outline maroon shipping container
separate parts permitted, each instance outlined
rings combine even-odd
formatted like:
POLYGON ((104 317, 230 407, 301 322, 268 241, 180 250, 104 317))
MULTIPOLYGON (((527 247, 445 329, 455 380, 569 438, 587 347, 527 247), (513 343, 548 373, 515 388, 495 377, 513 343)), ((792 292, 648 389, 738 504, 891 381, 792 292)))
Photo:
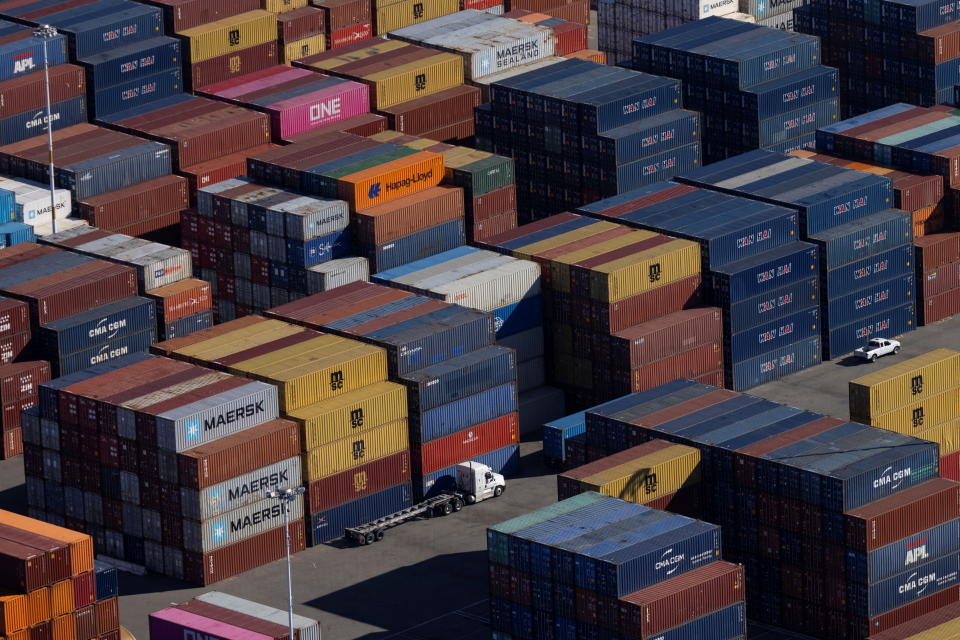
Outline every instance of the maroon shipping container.
MULTIPOLYGON (((28 111, 38 109, 46 104, 44 77, 41 73, 33 73, 3 82, 0 86, 0 118, 5 118, 28 111)), ((67 64, 51 67, 49 73, 50 99, 53 104, 86 94, 85 70, 81 67, 67 64)))
POLYGON ((278 25, 278 35, 282 43, 289 43, 312 36, 325 33, 325 12, 317 7, 307 6, 277 15, 278 25))
POLYGON ((725 386, 724 381, 724 371, 719 369, 718 370, 706 373, 696 377, 695 381, 720 387, 725 386))
POLYGON ((940 457, 940 473, 942 477, 956 481, 960 481, 960 451, 958 451, 945 456, 940 457))
POLYGON ((370 23, 372 19, 371 2, 364 0, 313 0, 312 4, 322 10, 325 14, 325 22, 328 34, 344 28, 365 23, 370 23))
POLYGON ((702 300, 701 275, 694 275, 620 301, 615 303, 604 303, 591 301, 592 328, 599 332, 616 332, 635 325, 652 320, 666 313, 670 313, 699 306, 702 300))
MULTIPOLYGON (((918 635, 933 628, 960 618, 960 604, 952 604, 891 628, 887 630, 870 636, 868 640, 903 640, 904 638, 923 637, 918 635)), ((931 640, 936 640, 936 636, 931 636, 931 640)), ((941 637, 946 640, 947 635, 941 637)))
POLYGON ((918 307, 918 311, 920 316, 920 324, 924 325, 928 325, 958 314, 960 314, 960 289, 954 289, 949 291, 923 299, 918 307))
POLYGON ((368 245, 377 245, 386 243, 436 225, 464 217, 464 198, 462 188, 439 186, 393 200, 387 203, 356 211, 351 217, 358 242, 368 245))
POLYGON ((17 402, 31 399, 37 396, 39 384, 51 380, 51 370, 49 362, 43 361, 30 361, 4 365, 0 366, 0 402, 4 403, 17 402))
POLYGON ((555 52, 555 56, 564 56, 587 48, 587 29, 585 23, 567 21, 550 27, 556 39, 555 52))
POLYGON ((8 364, 14 361, 27 347, 31 339, 31 332, 28 330, 23 332, 11 335, 0 339, 0 364, 8 364))
POLYGON ((95 608, 97 627, 98 633, 102 635, 118 629, 120 625, 119 621, 118 602, 118 597, 112 597, 96 602, 95 608))
POLYGON ((426 443, 413 443, 411 450, 412 462, 415 474, 426 475, 519 442, 518 413, 511 413, 426 443))
MULTIPOLYGON (((232 626, 264 635, 274 640, 290 640, 289 631, 286 626, 274 623, 236 611, 194 599, 182 604, 175 605, 175 608, 209 619, 232 625, 232 626)), ((295 629, 294 634, 294 640, 300 636, 295 629)))
POLYGON ((168 32, 177 32, 232 16, 262 8, 260 0, 144 0, 144 2, 162 8, 168 32))
POLYGON ((474 241, 481 241, 489 237, 501 234, 515 228, 518 224, 516 211, 512 210, 486 219, 474 222, 471 228, 471 239, 474 241))
POLYGON ((466 200, 467 218, 472 219, 474 223, 516 210, 516 188, 514 184, 466 200))
POLYGON ((22 455, 23 453, 22 431, 20 427, 14 427, 10 428, 5 428, 2 433, 3 439, 3 446, 0 452, 0 459, 8 459, 22 455))
POLYGON ((918 287, 919 289, 919 299, 927 298, 955 289, 960 288, 960 262, 953 262, 923 273, 919 279, 918 287))
MULTIPOLYGON (((83 572, 71 578, 74 594, 74 602, 76 607, 80 608, 94 603, 96 599, 95 586, 95 574, 91 571, 83 572)), ((104 504, 108 501, 104 499, 104 504)))
POLYGON ((155 217, 119 226, 109 229, 110 231, 131 236, 141 236, 164 229, 178 227, 180 220, 180 211, 172 211, 155 217))
POLYGON ((922 176, 896 171, 885 175, 890 178, 894 188, 895 202, 896 207, 911 212, 939 204, 944 197, 944 187, 942 178, 938 176, 922 176))
POLYGON ((387 117, 391 129, 410 135, 417 135, 464 121, 473 117, 473 109, 481 103, 481 92, 477 87, 461 85, 427 96, 404 102, 380 111, 387 117))
POLYGON ((844 524, 847 545, 854 549, 870 551, 956 518, 960 517, 960 483, 942 478, 937 478, 912 488, 845 513, 844 524))
MULTIPOLYGON (((284 536, 284 527, 282 526, 253 537, 206 554, 184 552, 184 580, 204 586, 220 581, 251 569, 283 558, 285 553, 284 536)), ((305 523, 303 519, 294 519, 290 524, 290 553, 302 551, 305 547, 305 523)))
POLYGON ((954 263, 960 261, 960 233, 942 233, 915 238, 913 242, 915 247, 917 262, 921 271, 926 272, 940 267, 949 263, 954 263))
MULTIPOLYGON (((619 364, 629 362, 629 369, 637 368, 708 343, 723 341, 723 326, 721 310, 713 306, 670 313, 657 319, 618 332, 610 336, 610 355, 619 364)), ((710 367, 710 372, 719 367, 710 367)))
POLYGON ((318 513, 334 507, 409 481, 411 472, 409 451, 405 450, 387 457, 367 463, 357 468, 334 475, 311 483, 308 488, 309 513, 318 513))
POLYGON ((178 454, 178 459, 181 485, 192 488, 201 489, 259 468, 296 456, 300 453, 299 425, 287 420, 277 419, 220 439, 208 444, 178 454))
POLYGON ((576 0, 562 4, 557 5, 557 0, 523 0, 519 3, 511 2, 511 8, 516 4, 518 8, 522 8, 531 9, 535 11, 572 22, 584 24, 589 24, 590 20, 590 0, 576 0), (552 7, 532 9, 532 5, 553 5, 552 7))
POLYGON ((105 228, 114 228, 153 218, 168 213, 185 209, 189 206, 188 180, 180 176, 169 175, 144 182, 130 187, 96 196, 85 201, 78 202, 78 213, 93 226, 105 228))
POLYGON ((744 600, 745 588, 743 567, 723 561, 718 561, 624 596, 619 601, 619 613, 620 629, 623 637, 646 638, 744 600))
POLYGON ((874 635, 891 629, 944 607, 960 602, 960 586, 953 586, 936 593, 870 619, 863 619, 851 625, 848 635, 854 637, 874 639, 874 635))
POLYGON ((10 540, 0 538, 0 588, 5 588, 20 593, 24 593, 45 587, 51 583, 47 575, 45 553, 35 548, 26 546, 10 540))
POLYGON ((29 307, 25 302, 9 298, 4 298, 0 297, 0 339, 30 331, 30 326, 29 307))
POLYGON ((164 322, 169 323, 182 318, 212 308, 211 286, 208 282, 193 278, 188 278, 180 282, 145 292, 144 295, 156 301, 158 305, 158 311, 164 322))
POLYGON ((455 142, 469 139, 475 135, 474 120, 471 118, 458 122, 443 126, 438 128, 423 132, 418 136, 425 138, 442 142, 455 142))
MULTIPOLYGON (((620 389, 625 389, 628 384, 630 390, 622 393, 635 393, 652 388, 679 378, 693 378, 723 367, 723 357, 722 342, 718 341, 701 346, 631 370, 628 381, 616 377, 612 382, 620 389)), ((619 369, 614 375, 622 375, 626 371, 619 369)))
POLYGON ((387 118, 381 115, 373 113, 365 113, 301 133, 296 134, 284 139, 285 142, 296 143, 307 143, 331 132, 338 131, 364 137, 368 137, 387 130, 387 118))
POLYGON ((0 539, 12 541, 17 543, 40 551, 44 556, 45 571, 50 584, 69 578, 71 574, 71 567, 69 549, 68 545, 41 535, 19 529, 10 525, 0 524, 0 539))
POLYGON ((57 640, 52 637, 52 625, 51 621, 45 621, 30 628, 29 633, 29 640, 57 640))
POLYGON ((262 70, 278 64, 278 48, 276 40, 235 51, 190 65, 192 90, 195 91, 204 86, 225 81, 238 76, 262 70))
POLYGON ((256 147, 223 156, 219 158, 205 162, 180 168, 178 172, 189 180, 190 195, 191 201, 195 196, 196 190, 237 176, 246 176, 247 164, 247 157, 256 155, 277 147, 277 145, 265 144, 256 147))
POLYGON ((97 637, 95 608, 92 604, 78 609, 74 612, 76 635, 77 640, 97 637))
POLYGON ((703 513, 702 509, 703 501, 700 485, 684 488, 674 493, 666 495, 644 504, 651 508, 666 511, 698 519, 703 519, 703 513))
POLYGON ((583 492, 581 481, 588 477, 632 461, 641 456, 656 452, 674 445, 664 440, 652 440, 643 444, 615 453, 600 460, 563 472, 557 476, 557 488, 558 500, 562 501, 583 492))

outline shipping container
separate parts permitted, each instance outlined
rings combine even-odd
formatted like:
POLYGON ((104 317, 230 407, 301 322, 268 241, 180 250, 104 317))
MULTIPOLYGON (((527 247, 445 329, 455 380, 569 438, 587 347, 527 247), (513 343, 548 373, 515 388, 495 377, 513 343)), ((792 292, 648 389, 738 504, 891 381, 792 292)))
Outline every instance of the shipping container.
POLYGON ((870 422, 872 417, 889 412, 906 405, 931 398, 955 386, 960 376, 960 353, 949 349, 938 349, 850 381, 849 386, 850 415, 870 422))
POLYGON ((304 455, 304 479, 311 483, 326 477, 352 469, 370 460, 374 460, 397 453, 408 447, 408 424, 405 418, 372 429, 366 432, 338 440, 307 451, 304 455))
POLYGON ((407 417, 407 402, 405 388, 391 382, 376 382, 345 394, 294 410, 289 411, 284 414, 302 424, 303 447, 308 450, 407 417))
MULTIPOLYGON (((451 466, 414 479, 414 494, 418 497, 429 497, 439 493, 456 489, 456 466, 451 466)), ((494 451, 474 456, 472 460, 488 466, 495 472, 508 476, 517 472, 520 462, 519 445, 513 444, 494 451)))
POLYGON ((192 65, 242 49, 266 43, 276 39, 276 16, 266 11, 256 10, 179 31, 185 42, 185 57, 192 65))
POLYGON ((292 457, 280 462, 254 470, 232 479, 203 489, 198 491, 187 487, 180 487, 180 504, 183 517, 193 520, 206 520, 252 503, 261 501, 263 492, 269 490, 290 488, 302 485, 300 457, 292 457))
POLYGON ((478 456, 519 443, 519 431, 518 414, 514 412, 493 419, 481 422, 429 442, 414 442, 411 452, 414 476, 421 476, 473 459, 478 456))
MULTIPOLYGON (((213 591, 198 595, 195 600, 245 614, 274 624, 289 625, 289 613, 272 607, 219 592, 213 591)), ((301 640, 320 640, 320 626, 317 621, 294 613, 293 618, 293 627, 301 640)))
POLYGON ((918 327, 915 305, 912 301, 840 327, 828 326, 828 332, 824 337, 824 359, 835 359, 867 344, 871 337, 888 337, 899 336, 918 327))
POLYGON ((307 494, 310 514, 318 513, 351 501, 357 500, 397 485, 409 482, 411 469, 409 452, 405 450, 398 453, 367 462, 359 467, 325 478, 309 484, 307 494))
POLYGON ((334 540, 343 536, 345 528, 356 526, 404 509, 412 505, 412 493, 409 483, 403 483, 382 491, 345 503, 322 512, 315 513, 310 516, 311 530, 311 545, 317 545, 334 540))
POLYGON ((255 632, 176 607, 166 609, 150 614, 149 619, 150 636, 159 640, 172 640, 184 637, 198 636, 235 638, 245 640, 266 640, 271 637, 255 632))

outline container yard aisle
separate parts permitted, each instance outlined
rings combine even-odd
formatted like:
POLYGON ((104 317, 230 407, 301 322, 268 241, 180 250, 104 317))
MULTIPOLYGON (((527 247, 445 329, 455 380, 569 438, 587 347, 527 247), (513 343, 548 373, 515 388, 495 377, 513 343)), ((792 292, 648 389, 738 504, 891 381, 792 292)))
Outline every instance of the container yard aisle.
MULTIPOLYGON (((413 522, 392 530, 385 540, 372 547, 337 547, 324 544, 293 555, 295 611, 321 620, 325 640, 472 640, 489 637, 487 614, 485 530, 489 526, 556 501, 556 479, 541 463, 540 443, 528 437, 521 445, 522 477, 511 478, 507 492, 500 499, 484 502, 442 520, 413 522)), ((908 333, 901 353, 872 365, 843 360, 831 361, 783 380, 752 389, 749 393, 779 402, 846 418, 848 411, 848 380, 937 348, 960 349, 960 316, 908 333)), ((205 591, 201 588, 184 588, 184 583, 158 576, 142 578, 121 572, 121 623, 139 638, 146 638, 147 615, 174 602, 182 602, 205 591)), ((282 608, 285 603, 284 566, 278 561, 216 584, 217 590, 282 608)), ((25 501, 22 468, 19 459, 0 462, 0 509, 23 509, 25 501)), ((763 639, 774 637, 758 628, 750 636, 763 639)))

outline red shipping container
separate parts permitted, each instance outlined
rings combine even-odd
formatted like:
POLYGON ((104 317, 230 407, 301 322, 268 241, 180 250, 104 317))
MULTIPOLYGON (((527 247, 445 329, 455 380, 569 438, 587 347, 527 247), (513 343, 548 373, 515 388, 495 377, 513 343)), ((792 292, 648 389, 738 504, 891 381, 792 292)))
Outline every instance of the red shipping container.
MULTIPOLYGON (((955 603, 916 618, 869 637, 869 640, 901 640, 909 638, 918 640, 929 636, 921 633, 960 618, 960 603, 955 603)), ((929 634, 930 640, 937 640, 938 634, 929 634)), ((940 638, 946 640, 953 634, 949 635, 945 632, 940 638)))
MULTIPOLYGON (((631 371, 629 380, 630 390, 625 393, 634 393, 652 388, 679 378, 693 378, 723 367, 723 360, 722 343, 714 342, 697 347, 642 367, 636 368, 631 371)), ((615 379, 615 383, 620 388, 624 388, 624 380, 615 379)))
POLYGON ((96 602, 95 608, 97 627, 98 633, 102 635, 118 629, 120 625, 119 621, 118 600, 117 596, 96 602))
POLYGON ((8 364, 13 362, 25 350, 31 339, 31 333, 29 330, 24 332, 10 335, 0 339, 0 364, 8 364))
POLYGON ((718 561, 621 597, 619 602, 620 630, 624 637, 645 638, 693 620, 709 613, 743 601, 745 597, 744 571, 742 566, 718 561))
POLYGON ((180 168, 179 173, 185 176, 189 182, 191 201, 195 196, 196 190, 237 176, 246 176, 247 164, 247 158, 277 147, 277 145, 265 144, 242 151, 226 155, 216 159, 180 168))
POLYGON ((14 427, 9 429, 5 429, 2 433, 3 437, 3 444, 2 459, 9 459, 23 454, 22 432, 20 427, 14 427))
POLYGON ((33 399, 37 396, 39 384, 51 380, 51 371, 49 362, 43 361, 30 361, 4 365, 0 366, 0 402, 7 403, 33 399))
POLYGON ((513 210, 489 218, 474 222, 471 228, 472 238, 473 241, 481 241, 485 239, 508 231, 517 227, 517 212, 513 210))
POLYGON ((74 613, 76 634, 77 640, 93 638, 97 636, 95 606, 89 605, 79 609, 74 613))
MULTIPOLYGON (((79 608, 95 603, 95 577, 92 571, 79 573, 79 574, 71 578, 73 586, 75 607, 79 608)), ((104 500, 105 514, 106 516, 106 506, 107 500, 104 500)), ((104 522, 107 522, 105 518, 104 522)))
POLYGON ((924 325, 928 325, 958 314, 960 314, 960 289, 954 289, 949 291, 923 299, 918 307, 918 313, 920 317, 920 324, 924 325))
POLYGON ((277 15, 279 40, 283 43, 289 43, 309 37, 325 33, 325 12, 317 7, 307 6, 277 15))
POLYGON ((556 39, 555 52, 555 56, 565 56, 571 53, 582 50, 587 48, 587 30, 586 25, 578 22, 569 22, 569 21, 550 27, 556 39))
MULTIPOLYGON (((0 86, 0 118, 5 118, 28 111, 39 109, 46 104, 44 76, 38 73, 32 73, 3 82, 0 86)), ((50 103, 57 103, 86 94, 85 70, 81 67, 68 64, 52 66, 49 70, 50 103)))
POLYGON ((25 302, 9 298, 4 298, 0 297, 0 338, 4 338, 30 331, 29 307, 25 302))
POLYGON ((189 206, 188 181, 180 176, 170 175, 148 181, 123 189, 103 194, 78 203, 78 213, 93 226, 107 229, 120 227, 175 211, 179 212, 189 206))
MULTIPOLYGON (((616 333, 610 336, 610 352, 619 367, 628 362, 631 369, 640 367, 705 344, 723 340, 723 325, 721 309, 713 307, 702 308, 678 311, 616 333)), ((719 367, 711 367, 711 371, 719 367)))
POLYGON ((386 116, 391 129, 410 135, 417 135, 466 120, 472 119, 474 107, 479 106, 481 99, 481 91, 477 87, 461 85, 427 96, 404 102, 382 110, 386 116))
MULTIPOLYGON (((184 579, 195 584, 206 586, 254 568, 283 558, 285 553, 284 537, 284 528, 282 526, 209 553, 202 554, 191 552, 184 552, 184 579)), ((289 524, 290 536, 290 553, 296 553, 305 549, 305 523, 303 519, 295 519, 289 524)))
POLYGON ((346 27, 370 22, 372 18, 371 3, 366 0, 313 0, 312 4, 324 11, 326 18, 325 22, 327 31, 331 33, 346 27))
POLYGON ((171 33, 177 32, 261 8, 260 0, 143 0, 148 4, 162 7, 167 31, 171 33))
POLYGON ((461 0, 461 10, 469 10, 469 9, 482 11, 503 5, 503 0, 461 0))
POLYGON ((925 236, 921 238, 915 238, 914 242, 918 265, 921 271, 926 272, 949 263, 960 262, 960 233, 946 233, 925 236))
POLYGON ((131 236, 140 236, 179 225, 180 215, 180 211, 173 211, 149 219, 118 226, 110 230, 114 232, 131 236))
POLYGON ((491 218, 498 215, 516 210, 516 185, 510 185, 466 200, 467 217, 475 222, 491 218))
POLYGON ((876 634, 886 631, 949 605, 955 604, 960 601, 960 586, 953 586, 936 593, 875 617, 852 622, 849 629, 843 629, 845 637, 874 638, 876 634))
POLYGON ((372 36, 372 22, 368 20, 358 24, 353 24, 331 31, 329 36, 328 49, 332 49, 349 44, 368 39, 372 36))
POLYGON ((208 282, 194 278, 188 278, 179 282, 144 292, 145 296, 155 300, 158 306, 158 316, 163 323, 169 323, 184 317, 212 308, 211 286, 208 282))
POLYGON ((275 40, 192 64, 190 68, 191 72, 192 90, 196 91, 203 86, 222 82, 235 77, 264 69, 278 64, 278 46, 275 40))
POLYGON ((956 481, 960 481, 960 451, 941 457, 940 462, 940 475, 945 478, 956 481))
POLYGON ((50 621, 46 621, 30 628, 29 635, 30 640, 60 640, 53 638, 52 633, 52 624, 50 621))
POLYGON ((701 299, 701 275, 695 275, 625 299, 618 302, 609 304, 591 301, 592 327, 596 332, 616 332, 635 325, 652 320, 666 313, 674 312, 699 306, 701 299))
POLYGON ((354 227, 357 240, 362 244, 371 245, 383 244, 411 234, 464 216, 464 201, 463 190, 456 187, 438 186, 379 205, 356 211, 351 217, 354 227))
POLYGON ((960 288, 960 262, 953 262, 923 273, 919 279, 918 286, 920 295, 917 298, 923 299, 931 297, 945 292, 951 290, 960 288))
POLYGON ((352 501, 409 481, 410 477, 410 451, 403 451, 365 464, 360 467, 310 483, 308 490, 309 513, 318 513, 344 503, 352 501))
POLYGON ((414 443, 411 452, 415 474, 425 475, 519 442, 518 413, 511 413, 504 416, 468 428, 427 443, 414 443))

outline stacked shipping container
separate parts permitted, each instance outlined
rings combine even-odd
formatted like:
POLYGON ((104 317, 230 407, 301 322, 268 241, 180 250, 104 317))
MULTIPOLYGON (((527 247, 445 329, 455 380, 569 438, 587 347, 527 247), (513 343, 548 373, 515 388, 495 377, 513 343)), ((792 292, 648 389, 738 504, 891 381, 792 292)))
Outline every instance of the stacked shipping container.
MULTIPOLYGON (((915 328, 915 278, 911 245, 912 225, 910 214, 890 208, 894 201, 889 178, 758 149, 676 178, 679 182, 778 205, 798 212, 799 238, 819 246, 801 245, 806 251, 801 267, 802 273, 820 277, 822 350, 824 359, 837 358, 864 344, 869 337, 893 337, 915 328)), ((778 269, 757 282, 786 283, 783 277, 799 278, 796 269, 778 269)), ((811 348, 803 357, 816 358, 816 350, 811 348)), ((789 355, 786 363, 796 365, 797 356, 789 355)))
MULTIPOLYGON (((66 225, 79 224, 75 219, 65 223, 72 211, 71 193, 65 189, 55 188, 52 205, 49 186, 26 180, 16 180, 12 178, 0 178, 0 199, 3 203, 0 212, 0 220, 5 221, 0 227, 0 232, 9 233, 18 227, 23 232, 21 241, 30 241, 37 235, 44 236, 53 232, 54 215, 59 229, 66 225), (28 225, 31 229, 22 229, 22 225, 28 225)), ((11 246, 18 242, 8 241, 2 246, 11 246)))
MULTIPOLYGON (((257 488, 287 488, 301 485, 299 429, 295 423, 278 419, 277 387, 170 359, 138 354, 125 356, 42 384, 39 408, 24 413, 25 469, 30 512, 47 521, 90 533, 100 554, 192 583, 209 584, 282 557, 284 532, 281 505, 265 498, 257 488)), ((301 498, 292 503, 291 552, 304 547, 301 498)))
POLYGON ((311 0, 312 5, 321 9, 324 15, 326 49, 334 49, 363 40, 369 39, 373 33, 371 4, 370 0, 311 0))
POLYGON ((150 640, 178 640, 191 637, 206 638, 256 638, 289 639, 289 628, 292 623, 295 637, 301 640, 320 640, 321 634, 319 621, 295 614, 290 618, 288 612, 216 591, 203 594, 187 602, 152 613, 149 617, 150 640))
POLYGON ((37 405, 39 384, 50 380, 51 375, 50 364, 45 361, 29 361, 14 363, 0 364, 0 407, 2 411, 0 418, 0 428, 2 428, 2 446, 0 446, 0 460, 7 459, 21 455, 23 451, 21 412, 37 405))
MULTIPOLYGON (((191 254, 185 250, 120 234, 116 234, 87 226, 44 237, 40 242, 88 256, 126 265, 136 270, 139 294, 155 301, 156 335, 162 340, 178 337, 212 326, 213 320, 210 283, 191 278, 192 270, 191 254)), ((102 323, 104 335, 125 330, 127 322, 123 319, 102 323)), ((137 305, 134 314, 148 312, 137 305)))
POLYGON ((327 36, 325 35, 326 17, 325 12, 318 7, 302 6, 283 13, 277 16, 278 31, 278 45, 281 62, 289 64, 294 60, 321 52, 326 49, 327 36))
POLYGON ((960 314, 960 233, 944 233, 918 238, 914 241, 916 256, 918 291, 917 301, 918 311, 918 319, 921 324, 930 324, 951 316, 960 314))
MULTIPOLYGON (((406 389, 387 380, 387 358, 384 349, 335 335, 325 334, 278 320, 249 316, 185 338, 156 344, 153 352, 267 382, 278 387, 281 417, 298 424, 302 452, 298 452, 303 482, 307 487, 306 508, 295 517, 307 516, 308 543, 315 545, 340 537, 344 529, 411 505, 410 465, 406 389)), ((299 474, 293 486, 300 485, 299 474)))
POLYGON ((287 190, 267 187, 243 177, 218 183, 198 191, 196 212, 184 213, 181 230, 184 246, 192 252, 202 278, 210 278, 217 319, 222 322, 267 309, 285 302, 368 277, 368 267, 365 259, 348 257, 350 245, 347 204, 341 200, 303 196, 287 190))
POLYGON ((681 109, 680 82, 578 59, 571 59, 491 83, 491 104, 476 109, 477 145, 513 158, 516 164, 520 221, 527 222, 685 172, 700 165, 700 130, 698 114, 681 109))
POLYGON ((960 352, 947 349, 938 349, 850 381, 849 388, 851 420, 935 442, 939 447, 941 476, 960 481, 960 352))
POLYGON ((638 38, 634 42, 632 63, 635 70, 678 78, 683 82, 683 99, 685 107, 703 112, 702 139, 704 163, 715 162, 758 147, 782 152, 814 146, 814 133, 819 128, 836 122, 839 116, 838 99, 839 81, 836 69, 820 65, 820 44, 817 38, 788 33, 748 23, 717 18, 708 18, 654 35, 638 38))
POLYGON ((591 492, 585 493, 493 526, 487 530, 491 626, 494 640, 536 638, 553 633, 555 637, 603 636, 641 638, 739 638, 745 634, 744 580, 743 568, 720 560, 720 529, 714 525, 591 492))
POLYGON ((0 636, 14 640, 26 640, 30 638, 119 640, 120 633, 116 571, 94 561, 93 541, 90 536, 6 511, 0 511, 0 563, 4 568, 0 575, 0 586, 5 594, 0 599, 3 614, 0 618, 0 636))
POLYGON ((516 369, 516 359, 513 350, 493 345, 495 334, 493 315, 379 285, 358 282, 272 309, 269 316, 366 342, 387 349, 389 379, 408 388, 412 476, 416 498, 452 487, 456 463, 471 460, 481 462, 506 475, 515 471, 519 462, 516 369))
POLYGON ((938 477, 938 447, 931 442, 778 404, 687 380, 680 380, 622 399, 586 412, 587 444, 613 453, 653 438, 700 450, 704 518, 723 527, 723 556, 744 565, 751 618, 821 639, 862 640, 958 600, 958 540, 960 483, 938 477))

